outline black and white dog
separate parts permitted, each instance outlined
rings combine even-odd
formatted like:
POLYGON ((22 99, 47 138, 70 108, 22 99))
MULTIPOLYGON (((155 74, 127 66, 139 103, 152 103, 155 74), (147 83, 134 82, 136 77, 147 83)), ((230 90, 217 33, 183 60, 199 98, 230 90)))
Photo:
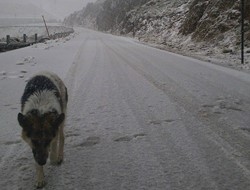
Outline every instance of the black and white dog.
POLYGON ((60 78, 56 74, 49 72, 41 72, 31 78, 28 82, 25 88, 23 95, 21 99, 21 113, 18 114, 18 121, 22 129, 22 138, 28 143, 32 150, 34 158, 36 162, 37 183, 36 184, 37 188, 41 188, 45 185, 43 167, 46 163, 48 157, 49 155, 51 163, 56 164, 60 164, 63 160, 64 138, 64 133, 63 131, 65 120, 67 104, 68 99, 67 90, 64 84, 60 78))

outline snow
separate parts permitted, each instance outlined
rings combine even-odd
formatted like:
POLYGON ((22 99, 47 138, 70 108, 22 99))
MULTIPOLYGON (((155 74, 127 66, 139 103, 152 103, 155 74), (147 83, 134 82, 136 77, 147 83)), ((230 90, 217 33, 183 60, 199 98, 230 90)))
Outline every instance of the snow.
POLYGON ((48 70, 56 73, 65 81, 69 94, 69 102, 68 113, 65 131, 65 160, 61 166, 53 166, 48 163, 45 167, 46 190, 72 189, 91 189, 95 190, 126 189, 132 190, 155 189, 161 190, 170 189, 232 189, 246 190, 250 185, 249 136, 249 109, 250 75, 242 72, 157 49, 141 44, 131 38, 119 37, 79 28, 75 32, 67 37, 0 54, 0 111, 1 126, 0 133, 0 186, 10 190, 33 189, 35 182, 35 168, 31 150, 20 137, 21 129, 18 125, 16 117, 20 109, 20 98, 27 80, 32 75, 43 70, 48 70))

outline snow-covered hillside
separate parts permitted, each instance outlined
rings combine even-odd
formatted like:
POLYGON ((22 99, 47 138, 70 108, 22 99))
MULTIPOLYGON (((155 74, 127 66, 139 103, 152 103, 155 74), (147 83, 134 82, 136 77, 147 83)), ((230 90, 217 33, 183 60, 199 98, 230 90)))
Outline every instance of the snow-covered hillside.
MULTIPOLYGON (((240 0, 233 1, 225 0, 218 1, 214 0, 146 0, 136 4, 132 1, 128 0, 122 1, 107 0, 99 4, 99 11, 92 14, 91 9, 86 7, 82 11, 76 12, 64 20, 66 24, 76 24, 97 29, 103 31, 108 31, 117 34, 133 36, 137 38, 141 41, 155 46, 164 49, 199 58, 205 60, 238 68, 244 68, 249 69, 248 65, 240 66, 240 0)), ((246 41, 246 63, 249 64, 250 54, 250 12, 246 11, 246 41)), ((250 11, 250 1, 246 1, 246 9, 250 11)), ((96 4, 91 5, 96 7, 96 4)))
POLYGON ((93 29, 96 29, 97 23, 96 19, 102 9, 104 0, 99 0, 95 3, 88 3, 86 7, 84 7, 81 11, 77 11, 71 14, 66 18, 65 17, 64 22, 66 25, 73 26, 82 26, 93 29))
POLYGON ((130 0, 98 0, 94 3, 90 3, 80 11, 77 11, 71 14, 69 17, 65 18, 64 23, 68 25, 78 25, 100 30, 103 31, 109 31, 113 28, 116 28, 119 23, 123 21, 127 12, 133 9, 138 6, 140 6, 144 4, 150 0, 136 0, 138 1, 130 0))
MULTIPOLYGON (((211 1, 188 0, 166 1, 153 0, 143 6, 133 10, 128 13, 121 26, 117 30, 130 35, 134 32, 135 36, 148 43, 154 44, 158 47, 183 54, 190 56, 194 56, 201 59, 230 66, 249 69, 249 65, 239 65, 240 61, 240 14, 239 5, 240 1, 219 1, 209 0, 211 1)), ((246 28, 246 48, 250 47, 250 31, 248 26, 246 28)), ((249 63, 249 49, 246 49, 246 63, 249 63)), ((247 19, 246 26, 250 23, 247 19)))

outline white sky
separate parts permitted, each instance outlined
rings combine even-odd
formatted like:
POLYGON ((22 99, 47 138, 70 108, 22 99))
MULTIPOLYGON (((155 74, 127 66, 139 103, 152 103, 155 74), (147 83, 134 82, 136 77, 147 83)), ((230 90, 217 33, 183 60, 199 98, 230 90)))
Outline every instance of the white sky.
POLYGON ((45 10, 58 18, 62 19, 64 18, 75 11, 80 10, 89 2, 94 2, 97 0, 28 0, 37 6, 44 9, 45 10))

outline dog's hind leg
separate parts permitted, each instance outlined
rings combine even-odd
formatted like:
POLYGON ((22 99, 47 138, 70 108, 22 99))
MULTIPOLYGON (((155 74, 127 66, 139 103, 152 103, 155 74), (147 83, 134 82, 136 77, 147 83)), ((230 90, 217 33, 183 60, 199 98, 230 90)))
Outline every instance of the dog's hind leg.
POLYGON ((58 157, 58 164, 60 164, 63 160, 64 144, 64 123, 66 122, 63 122, 60 127, 59 130, 59 142, 58 157))
POLYGON ((43 166, 40 166, 40 165, 36 163, 36 173, 37 177, 36 188, 41 188, 45 186, 44 174, 43 170, 43 166))
POLYGON ((58 149, 57 151, 58 147, 58 140, 59 138, 57 134, 55 138, 51 143, 50 150, 50 160, 51 164, 57 164, 58 162, 58 149))

